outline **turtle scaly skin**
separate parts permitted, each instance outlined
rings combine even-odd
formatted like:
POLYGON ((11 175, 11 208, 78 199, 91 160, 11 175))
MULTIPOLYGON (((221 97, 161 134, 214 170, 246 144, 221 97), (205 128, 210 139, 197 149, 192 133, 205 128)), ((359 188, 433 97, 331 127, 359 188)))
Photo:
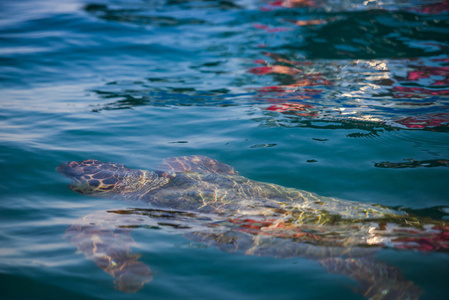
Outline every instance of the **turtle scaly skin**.
POLYGON ((250 255, 267 255, 275 257, 289 257, 300 256, 317 260, 330 272, 345 274, 359 282, 362 293, 368 298, 377 299, 403 298, 417 299, 421 291, 409 281, 394 267, 375 261, 373 250, 383 247, 402 249, 426 249, 430 251, 449 251, 449 227, 441 221, 418 217, 377 205, 343 200, 321 196, 305 191, 273 184, 254 181, 239 175, 232 167, 207 157, 198 155, 168 158, 154 171, 131 169, 121 164, 100 162, 92 159, 79 162, 68 162, 60 165, 56 170, 73 180, 69 187, 74 191, 84 195, 111 198, 121 198, 139 204, 149 204, 152 209, 118 210, 89 215, 90 221, 82 220, 68 229, 67 236, 87 257, 93 259, 98 266, 115 278, 118 289, 129 292, 136 291, 151 279, 150 269, 138 261, 135 255, 130 254, 129 246, 132 242, 128 228, 143 226, 161 226, 182 229, 188 238, 231 252, 239 252, 250 255))

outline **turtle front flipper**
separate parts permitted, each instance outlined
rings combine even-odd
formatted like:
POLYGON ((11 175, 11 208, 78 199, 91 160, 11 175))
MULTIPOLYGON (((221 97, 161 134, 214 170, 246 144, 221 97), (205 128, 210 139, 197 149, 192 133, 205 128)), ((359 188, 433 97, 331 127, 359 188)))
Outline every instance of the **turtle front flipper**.
POLYGON ((67 229, 64 238, 68 240, 73 244, 84 254, 86 258, 94 261, 97 266, 114 278, 115 288, 124 292, 134 293, 141 289, 146 283, 152 280, 151 272, 149 267, 138 260, 141 255, 131 253, 131 246, 135 245, 134 239, 129 234, 133 227, 139 226, 142 221, 134 215, 124 214, 120 214, 120 211, 112 211, 110 212, 102 211, 87 215, 67 229))

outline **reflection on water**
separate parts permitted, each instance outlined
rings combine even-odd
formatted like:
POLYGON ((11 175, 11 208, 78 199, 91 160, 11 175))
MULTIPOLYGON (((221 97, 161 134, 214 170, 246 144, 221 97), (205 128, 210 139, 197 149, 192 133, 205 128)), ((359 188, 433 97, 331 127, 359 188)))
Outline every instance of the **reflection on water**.
MULTIPOLYGON (((129 108, 141 105, 188 106, 192 105, 209 106, 244 105, 256 105, 267 111, 283 113, 286 117, 276 116, 278 123, 316 120, 349 123, 353 122, 355 128, 362 122, 366 123, 362 127, 375 126, 409 129, 423 129, 437 131, 447 131, 449 121, 447 88, 449 77, 448 67, 420 67, 424 62, 411 62, 407 60, 395 61, 345 61, 341 62, 311 61, 292 62, 281 56, 270 53, 264 53, 274 60, 274 64, 267 61, 257 61, 267 66, 251 68, 250 72, 259 76, 273 76, 278 85, 256 88, 246 87, 249 91, 236 94, 227 89, 197 90, 194 83, 173 79, 168 80, 152 78, 144 82, 111 82, 107 86, 94 90, 97 94, 108 102, 93 109, 96 110, 129 108), (176 88, 177 83, 184 87, 176 88), (172 85, 166 87, 168 81, 172 85), (404 78, 399 75, 405 73, 404 78)), ((433 64, 442 64, 439 60, 433 59, 433 64)), ((300 122, 301 126, 307 126, 307 122, 300 122)))
MULTIPOLYGON (((244 7, 229 2, 212 4, 208 2, 186 2, 179 8, 196 10, 213 5, 226 11, 231 8, 237 10, 242 17, 231 21, 227 18, 215 19, 204 16, 213 33, 209 39, 221 41, 224 47, 209 49, 223 59, 210 61, 192 61, 182 68, 189 71, 189 76, 176 74, 179 70, 162 70, 153 72, 149 78, 140 77, 138 81, 114 81, 93 90, 104 102, 93 106, 94 111, 129 108, 141 105, 153 105, 184 106, 247 105, 258 106, 263 110, 282 113, 280 115, 266 114, 265 123, 293 126, 308 126, 311 120, 328 121, 348 124, 353 122, 356 128, 363 122, 387 128, 420 129, 439 131, 447 131, 449 119, 448 105, 449 97, 449 62, 446 56, 447 21, 444 15, 447 1, 440 5, 433 2, 403 5, 395 2, 363 2, 355 4, 343 1, 337 4, 325 1, 275 1, 260 9, 259 14, 266 23, 250 23, 251 30, 226 34, 229 24, 244 26, 248 19, 244 7), (205 88, 205 73, 215 77, 214 87, 205 88), (310 19, 301 20, 302 10, 293 10, 297 7, 307 9, 310 19), (237 36, 248 41, 243 44, 232 44, 237 36), (249 78, 256 82, 271 82, 269 86, 250 83, 249 78), (263 45, 250 42, 262 39, 267 40, 263 45), (241 73, 236 67, 247 67, 247 72, 241 73), (288 42, 298 40, 303 42, 293 45, 288 42), (242 52, 242 47, 248 47, 248 51, 242 52), (330 18, 327 10, 334 11, 330 18), (315 49, 312 54, 306 49, 315 49), (277 18, 270 17, 274 12, 277 18)), ((89 5, 84 8, 96 16, 110 21, 129 22, 137 25, 148 24, 152 26, 183 26, 187 24, 203 24, 198 20, 194 22, 179 18, 170 21, 161 17, 144 17, 145 14, 164 14, 155 8, 178 3, 159 1, 151 4, 131 3, 129 8, 123 3, 109 7, 105 5, 89 5)), ((197 37, 187 36, 183 40, 195 42, 197 37)))
MULTIPOLYGON (((437 130, 447 131, 449 119, 447 111, 448 99, 446 86, 449 79, 447 67, 417 68, 416 66, 424 62, 410 62, 406 60, 396 61, 351 61, 344 65, 339 65, 334 62, 325 64, 306 61, 296 63, 288 60, 284 57, 271 54, 267 55, 283 65, 271 64, 261 61, 268 66, 252 68, 250 71, 259 75, 281 76, 277 80, 281 85, 259 88, 260 100, 274 103, 265 110, 279 112, 285 115, 290 115, 288 119, 305 120, 340 121, 349 123, 353 120, 401 128, 437 130), (422 80, 426 81, 428 88, 423 88, 422 80), (406 73, 405 78, 398 76, 402 73, 406 73), (421 88, 409 88, 413 85, 421 88), (407 95, 398 94, 407 91, 407 95)), ((434 65, 440 63, 433 61, 434 65)))

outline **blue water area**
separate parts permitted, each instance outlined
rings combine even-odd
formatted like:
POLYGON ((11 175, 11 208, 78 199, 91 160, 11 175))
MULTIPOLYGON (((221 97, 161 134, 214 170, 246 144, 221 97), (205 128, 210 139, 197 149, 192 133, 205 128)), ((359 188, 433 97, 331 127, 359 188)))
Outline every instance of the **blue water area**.
MULTIPOLYGON (((449 2, 436 0, 216 0, 45 0, 0 1, 0 299, 368 299, 372 290, 378 299, 449 299, 449 232, 449 2), (385 244, 367 238, 354 246, 362 255, 334 254, 331 237, 310 241, 316 235, 299 228, 292 235, 269 230, 287 224, 266 217, 264 224, 251 220, 230 220, 218 222, 237 236, 234 240, 194 239, 192 233, 212 230, 211 222, 223 215, 205 218, 169 210, 151 211, 152 206, 132 199, 100 198, 78 194, 66 187, 71 182, 54 169, 63 162, 91 159, 120 163, 134 169, 154 170, 164 158, 201 154, 231 166, 245 177, 344 200, 378 204, 420 219, 431 219, 434 225, 416 226, 401 239, 385 244), (151 272, 151 280, 132 293, 121 290, 106 269, 117 263, 111 247, 128 247, 151 272), (134 222, 144 220, 145 227, 124 222, 109 228, 115 233, 107 237, 102 229, 88 230, 118 209, 127 211, 139 207, 146 213, 130 215, 134 222), (260 252, 226 247, 234 242, 262 243, 277 234, 277 243, 260 252), (277 255, 293 245, 318 246, 330 253, 313 250, 295 255, 277 255), (89 234, 84 244, 71 241, 66 232, 70 228, 78 228, 78 235, 89 234), (95 259, 101 256, 101 246, 109 250, 108 266, 97 266, 95 259), (82 249, 91 242, 90 256, 82 249), (72 227, 84 219, 86 227, 72 227)), ((338 229, 347 232, 355 227, 346 225, 338 229)))

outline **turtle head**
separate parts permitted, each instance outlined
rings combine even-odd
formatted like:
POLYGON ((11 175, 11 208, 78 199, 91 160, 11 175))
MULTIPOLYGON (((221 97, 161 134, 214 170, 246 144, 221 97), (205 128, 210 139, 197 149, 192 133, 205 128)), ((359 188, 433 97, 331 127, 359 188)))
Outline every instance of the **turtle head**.
POLYGON ((119 188, 124 179, 132 170, 125 167, 121 164, 111 163, 98 161, 98 160, 89 159, 79 162, 73 161, 64 163, 55 168, 58 172, 71 179, 72 179, 72 184, 68 187, 72 190, 83 195, 98 195, 102 194, 107 195, 109 194, 120 193, 119 188))

